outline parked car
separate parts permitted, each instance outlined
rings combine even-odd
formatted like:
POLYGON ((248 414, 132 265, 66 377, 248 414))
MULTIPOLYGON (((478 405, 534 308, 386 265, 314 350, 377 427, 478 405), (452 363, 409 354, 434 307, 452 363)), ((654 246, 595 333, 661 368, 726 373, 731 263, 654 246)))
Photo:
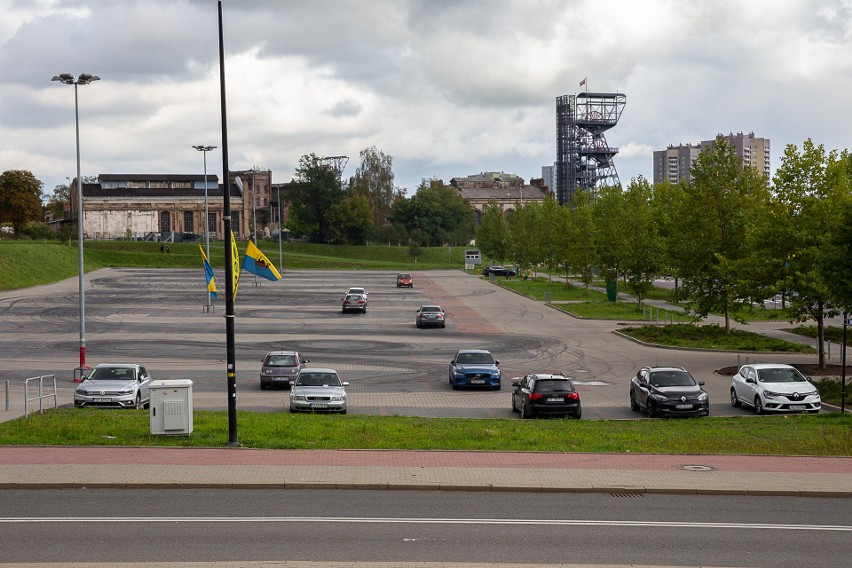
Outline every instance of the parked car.
POLYGON ((359 311, 366 314, 367 308, 367 297, 364 295, 352 293, 347 295, 343 298, 342 305, 342 313, 345 313, 349 311, 359 311))
POLYGON ((152 379, 144 366, 137 364, 99 364, 88 373, 82 377, 82 381, 76 388, 74 392, 74 405, 78 408, 92 406, 123 408, 148 408, 150 401, 150 384, 152 379))
POLYGON ((262 361, 262 367, 260 373, 260 389, 264 390, 271 386, 279 386, 290 387, 303 367, 310 361, 297 351, 274 351, 268 353, 262 361))
POLYGON ((350 383, 341 381, 338 374, 334 369, 324 368, 305 368, 299 373, 289 395, 289 412, 307 411, 314 412, 338 412, 345 415, 347 411, 347 396, 344 388, 350 383))
POLYGON ((821 408, 821 399, 818 390, 811 382, 811 378, 803 375, 794 367, 784 364, 751 364, 742 366, 732 379, 731 393, 731 403, 735 408, 744 405, 751 406, 757 414, 772 412, 801 412, 818 413, 821 408))
POLYGON ((562 415, 580 419, 582 414, 580 395, 576 390, 570 378, 562 374, 544 373, 536 373, 512 380, 512 412, 518 411, 522 419, 533 418, 540 415, 562 415))
POLYGON ((488 350, 469 349, 467 350, 459 350, 452 360, 449 365, 449 381, 453 389, 457 389, 461 387, 490 387, 496 390, 501 389, 501 372, 499 368, 499 361, 494 358, 488 350))
POLYGON ((445 328, 445 313, 441 307, 437 305, 422 305, 417 310, 415 323, 417 328, 429 327, 430 326, 445 328))
POLYGON ((516 276, 516 273, 514 269, 505 267, 500 265, 492 265, 482 268, 481 273, 484 277, 493 274, 496 276, 503 276, 507 277, 512 276, 516 276))
POLYGON ((401 273, 397 275, 396 286, 397 288, 406 287, 413 288, 413 278, 410 274, 406 273, 401 273))
POLYGON ((705 383, 697 380, 683 367, 644 367, 631 379, 630 390, 630 406, 632 411, 644 411, 648 417, 661 416, 709 416, 709 395, 701 388, 705 383))

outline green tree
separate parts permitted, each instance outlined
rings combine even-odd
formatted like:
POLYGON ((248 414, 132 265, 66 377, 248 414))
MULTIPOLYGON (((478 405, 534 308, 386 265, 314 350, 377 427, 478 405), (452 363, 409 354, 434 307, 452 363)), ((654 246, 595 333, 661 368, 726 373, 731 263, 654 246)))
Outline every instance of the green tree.
POLYGON ((70 189, 68 185, 56 185, 52 194, 45 207, 52 214, 54 219, 63 219, 65 215, 65 211, 66 205, 69 205, 70 199, 70 189))
POLYGON ((314 154, 301 156, 294 181, 286 190, 288 200, 292 205, 292 211, 301 226, 310 231, 309 235, 313 242, 330 242, 335 238, 328 215, 332 207, 343 199, 345 195, 338 172, 314 154))
POLYGON ((641 309, 643 300, 647 294, 653 287, 654 280, 659 273, 661 258, 661 240, 658 236, 658 228, 652 204, 652 188, 648 181, 641 177, 632 180, 623 196, 624 209, 626 216, 623 227, 626 231, 625 253, 621 263, 621 268, 634 294, 638 300, 638 308, 641 309))
POLYGON ((501 206, 494 201, 485 206, 479 224, 476 229, 476 242, 483 256, 497 263, 501 263, 507 258, 510 251, 509 246, 509 225, 501 206))
POLYGON ((373 224, 377 227, 386 227, 396 197, 400 192, 394 190, 394 174, 392 168, 393 158, 372 146, 361 151, 360 155, 361 163, 354 176, 350 178, 349 189, 352 194, 363 196, 367 201, 371 209, 373 224))
POLYGON ((451 239, 450 244, 463 245, 469 242, 473 233, 473 218, 469 202, 459 196, 454 188, 445 186, 440 180, 428 180, 424 179, 415 194, 409 199, 397 197, 390 219, 397 229, 413 239, 415 230, 419 236, 418 240, 421 244, 434 245, 446 244, 445 239, 451 239))
POLYGON ((608 186, 600 189, 593 205, 596 235, 597 257, 600 269, 607 280, 617 281, 622 271, 622 265, 628 253, 627 215, 624 195, 621 186, 608 186))
MULTIPOLYGON (((829 288, 832 295, 833 302, 847 314, 852 316, 852 189, 847 188, 841 204, 838 209, 838 225, 830 233, 829 248, 822 260, 828 277, 829 288)), ((852 156, 844 152, 843 159, 846 163, 852 166, 852 156)), ((848 168, 846 178, 852 185, 852 167, 848 168)))
POLYGON ((580 191, 572 195, 567 217, 567 221, 565 258, 568 264, 566 268, 567 273, 579 276, 585 287, 585 291, 588 296, 590 285, 598 267, 594 210, 594 199, 588 192, 580 191))
POLYGON ((328 218, 334 241, 349 244, 365 244, 368 237, 372 233, 373 223, 373 213, 366 197, 362 195, 351 195, 332 206, 328 214, 328 218))
POLYGON ((8 170, 0 174, 0 223, 5 222, 12 223, 16 237, 20 235, 25 224, 30 221, 43 221, 42 206, 42 192, 43 184, 31 172, 24 170, 8 170))
POLYGON ((725 320, 725 328, 729 333, 731 317, 743 323, 742 309, 750 304, 748 295, 753 288, 747 275, 750 269, 749 233, 769 197, 767 183, 763 175, 750 167, 745 166, 725 137, 718 136, 712 149, 702 152, 694 162, 691 171, 694 183, 687 186, 682 199, 677 202, 676 225, 677 237, 670 242, 675 266, 684 279, 678 295, 691 301, 691 309, 702 318, 712 312, 723 313, 725 320))
POLYGON ((824 331, 824 319, 838 314, 840 307, 832 296, 831 285, 832 274, 826 269, 833 259, 832 239, 839 228, 843 205, 849 191, 848 171, 845 162, 847 158, 834 151, 827 153, 822 145, 816 145, 809 139, 804 142, 801 152, 793 145, 788 145, 774 179, 775 185, 771 210, 771 222, 765 225, 761 240, 772 245, 769 264, 779 276, 780 289, 789 293, 788 313, 797 321, 815 320, 817 326, 820 368, 825 366, 824 331))
POLYGON ((543 248, 540 243, 542 232, 539 225, 539 219, 541 215, 541 205, 537 202, 528 202, 522 206, 516 203, 516 209, 512 215, 507 218, 508 231, 509 253, 515 262, 525 269, 530 269, 535 266, 542 263, 543 258, 542 254, 543 248))

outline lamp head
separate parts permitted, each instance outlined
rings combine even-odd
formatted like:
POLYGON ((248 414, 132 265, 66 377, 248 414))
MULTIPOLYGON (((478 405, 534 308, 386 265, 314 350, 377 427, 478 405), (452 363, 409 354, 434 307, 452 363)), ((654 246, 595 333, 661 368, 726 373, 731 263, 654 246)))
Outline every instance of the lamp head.
POLYGON ((195 145, 191 146, 196 150, 204 152, 210 151, 218 147, 214 146, 196 145, 195 145))
POLYGON ((63 73, 53 77, 51 81, 59 81, 66 84, 73 84, 74 80, 73 75, 69 73, 63 73))
POLYGON ((79 84, 85 85, 95 81, 100 80, 100 77, 89 74, 83 74, 79 75, 77 82, 79 84))

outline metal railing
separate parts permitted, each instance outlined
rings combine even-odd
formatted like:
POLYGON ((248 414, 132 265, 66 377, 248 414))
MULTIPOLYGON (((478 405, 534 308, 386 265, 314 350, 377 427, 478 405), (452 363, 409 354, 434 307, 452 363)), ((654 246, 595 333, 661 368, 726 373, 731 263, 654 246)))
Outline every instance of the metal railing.
POLYGON ((44 399, 52 397, 54 400, 54 408, 58 408, 58 400, 56 380, 55 375, 44 375, 36 377, 32 377, 25 380, 24 399, 24 405, 25 417, 29 416, 29 402, 32 400, 39 400, 39 412, 43 414, 44 406, 44 399), (38 397, 29 397, 30 381, 38 381, 38 397), (53 388, 53 392, 44 394, 44 383, 46 379, 52 380, 53 388))

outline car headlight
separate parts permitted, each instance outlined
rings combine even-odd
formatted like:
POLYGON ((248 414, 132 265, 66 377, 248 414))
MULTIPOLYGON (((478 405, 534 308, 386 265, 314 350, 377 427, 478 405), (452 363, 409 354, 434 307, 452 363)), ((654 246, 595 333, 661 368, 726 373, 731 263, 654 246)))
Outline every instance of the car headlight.
POLYGON ((303 395, 292 395, 291 393, 290 399, 294 401, 305 401, 306 399, 307 398, 303 395))
POLYGON ((709 399, 707 393, 703 392, 696 398, 700 401, 703 402, 709 399))
POLYGON ((763 393, 764 397, 769 398, 776 398, 782 396, 780 393, 776 393, 772 391, 770 391, 764 390, 763 393))
POLYGON ((134 390, 125 390, 119 392, 119 396, 123 396, 132 395, 134 392, 134 390))
POLYGON ((87 396, 88 394, 86 390, 82 389, 76 389, 75 392, 75 394, 82 396, 87 396))
POLYGON ((663 402, 668 401, 668 397, 664 395, 657 393, 652 393, 648 396, 652 399, 656 401, 663 402))
POLYGON ((807 397, 811 397, 812 396, 817 398, 821 397, 820 396, 818 391, 812 391, 814 392, 807 393, 803 393, 803 396, 807 397))
POLYGON ((333 396, 331 399, 331 400, 336 402, 340 402, 344 400, 344 397, 342 396, 333 396))

